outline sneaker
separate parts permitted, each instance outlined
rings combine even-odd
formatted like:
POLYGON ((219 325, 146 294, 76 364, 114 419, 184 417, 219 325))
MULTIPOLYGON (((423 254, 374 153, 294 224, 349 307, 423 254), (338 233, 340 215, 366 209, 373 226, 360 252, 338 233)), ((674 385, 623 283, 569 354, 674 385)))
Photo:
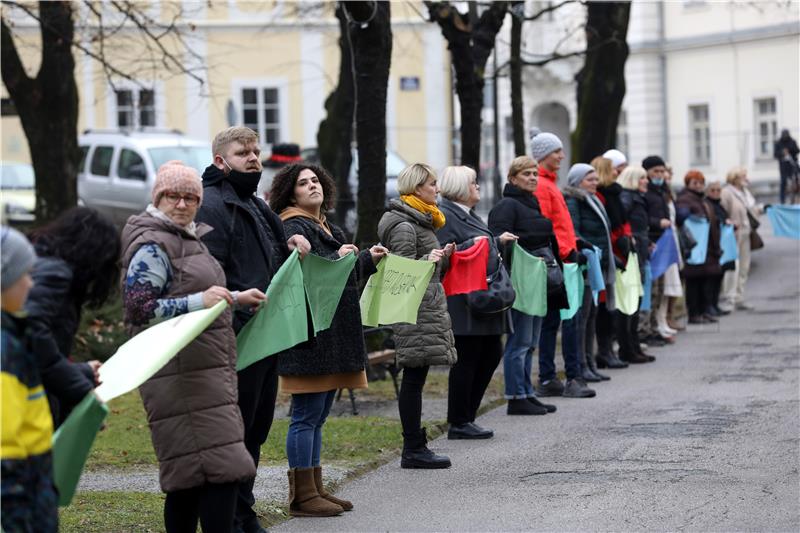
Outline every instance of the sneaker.
POLYGON ((557 378, 545 381, 537 380, 536 387, 535 386, 537 396, 542 397, 562 396, 564 391, 564 385, 557 378))
POLYGON ((596 392, 588 387, 581 379, 573 379, 568 381, 562 395, 565 397, 576 398, 590 398, 596 396, 596 392))
POLYGON ((743 302, 741 302, 736 304, 736 310, 747 311, 755 310, 754 309, 754 307, 750 305, 743 302))

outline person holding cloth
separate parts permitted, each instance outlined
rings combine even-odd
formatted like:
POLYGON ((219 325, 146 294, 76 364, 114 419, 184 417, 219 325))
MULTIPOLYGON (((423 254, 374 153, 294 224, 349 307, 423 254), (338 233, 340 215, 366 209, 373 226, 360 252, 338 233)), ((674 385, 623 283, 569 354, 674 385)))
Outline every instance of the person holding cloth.
POLYGON ((353 503, 332 496, 324 488, 320 458, 322 446, 322 430, 338 389, 352 389, 367 388, 365 365, 366 355, 359 301, 358 280, 365 280, 377 270, 375 265, 386 255, 386 249, 379 245, 360 252, 356 246, 349 243, 343 231, 326 219, 325 213, 335 205, 336 191, 333 179, 323 168, 305 163, 292 163, 279 170, 273 178, 270 194, 271 208, 278 213, 287 232, 304 236, 311 245, 311 253, 333 261, 352 253, 357 254, 356 268, 350 275, 329 328, 318 332, 313 340, 282 352, 278 365, 281 391, 292 394, 292 411, 286 442, 286 450, 289 466, 289 513, 293 516, 333 516, 353 509, 353 503))

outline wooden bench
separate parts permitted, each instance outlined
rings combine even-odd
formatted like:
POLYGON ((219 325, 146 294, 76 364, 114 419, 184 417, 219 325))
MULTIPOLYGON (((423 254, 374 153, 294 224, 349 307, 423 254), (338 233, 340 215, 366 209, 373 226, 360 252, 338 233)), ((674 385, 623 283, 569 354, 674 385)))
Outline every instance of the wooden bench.
MULTIPOLYGON (((389 336, 384 341, 381 349, 368 352, 367 357, 367 363, 369 367, 378 367, 388 372, 392 379, 396 397, 399 398, 399 393, 398 376, 400 372, 400 368, 395 364, 395 349, 387 347, 389 336)), ((352 389, 347 389, 351 405, 351 411, 354 416, 358 415, 358 411, 356 401, 356 397, 352 389)), ((370 328, 364 330, 365 336, 379 332, 391 332, 390 328, 383 327, 381 328, 370 328)), ((344 389, 340 389, 336 399, 338 401, 340 400, 344 389)))

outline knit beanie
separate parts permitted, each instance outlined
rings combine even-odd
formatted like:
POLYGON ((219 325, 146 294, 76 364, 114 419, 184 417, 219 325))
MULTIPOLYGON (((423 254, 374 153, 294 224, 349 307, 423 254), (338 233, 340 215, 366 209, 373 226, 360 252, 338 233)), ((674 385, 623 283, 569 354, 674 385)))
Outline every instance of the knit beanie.
POLYGON ((563 148, 562 142, 560 140, 556 135, 548 132, 544 132, 534 133, 539 131, 535 128, 531 130, 530 144, 531 154, 538 162, 551 153, 563 148))
POLYGON ((569 186, 577 188, 585 177, 591 172, 595 171, 594 167, 585 163, 577 163, 572 165, 567 176, 567 182, 569 186))
POLYGON ((36 257, 33 247, 24 235, 18 231, 10 227, 2 226, 0 229, 0 255, 2 266, 0 281, 1 290, 5 291, 8 288, 12 286, 33 267, 36 257))
POLYGON ((620 151, 616 149, 610 149, 603 154, 604 158, 611 160, 612 164, 615 168, 619 166, 627 163, 627 159, 625 155, 620 151))
POLYGON ((665 161, 659 156, 655 155, 651 155, 642 160, 642 167, 646 170, 650 169, 657 166, 666 166, 665 161))
POLYGON ((176 160, 170 160, 163 164, 158 170, 152 193, 152 201, 154 206, 157 206, 163 194, 167 192, 172 192, 180 194, 193 194, 199 198, 198 205, 202 203, 203 191, 202 181, 196 170, 183 164, 183 162, 176 160))

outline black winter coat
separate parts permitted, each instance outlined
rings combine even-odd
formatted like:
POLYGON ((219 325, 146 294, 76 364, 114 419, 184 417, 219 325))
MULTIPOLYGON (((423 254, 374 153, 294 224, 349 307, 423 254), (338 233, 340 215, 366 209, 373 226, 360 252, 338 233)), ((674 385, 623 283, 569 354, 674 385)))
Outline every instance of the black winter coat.
POLYGON ((621 196, 621 200, 625 210, 635 242, 635 249, 641 266, 649 257, 649 247, 650 243, 649 234, 649 220, 648 216, 647 205, 644 194, 636 190, 624 189, 621 196))
MULTIPOLYGON (((252 288, 266 290, 272 277, 289 255, 289 251, 282 222, 263 200, 253 195, 239 196, 222 172, 212 165, 207 168, 203 175, 204 198, 195 218, 196 223, 205 223, 215 229, 202 237, 204 243, 223 268, 227 281, 227 288, 231 290, 246 290, 252 288)), ((233 323, 234 330, 237 334, 252 316, 250 309, 241 309, 234 312, 233 323)))
MULTIPOLYGON (((490 229, 494 235, 498 236, 507 231, 513 233, 519 237, 518 244, 527 251, 532 251, 540 247, 550 246, 559 265, 563 267, 561 261, 557 242, 551 221, 544 217, 541 213, 538 202, 533 194, 522 190, 507 182, 503 192, 504 198, 489 212, 488 223, 490 229)), ((566 291, 563 287, 557 294, 548 295, 548 308, 568 308, 569 304, 567 298, 566 291)), ((509 270, 513 269, 510 245, 501 249, 506 264, 509 270)))
POLYGON ((73 273, 72 267, 65 261, 57 257, 39 256, 31 273, 34 283, 25 305, 27 315, 27 332, 31 339, 31 346, 36 358, 53 417, 55 426, 60 425, 75 405, 81 401, 94 387, 94 373, 87 363, 73 363, 69 359, 79 325, 82 300, 74 294, 72 289, 73 273))
POLYGON ((609 257, 609 245, 610 235, 606 228, 606 225, 588 203, 587 197, 589 193, 581 189, 567 186, 563 190, 566 202, 577 235, 602 250, 602 257, 605 258, 609 257))
POLYGON ((656 242, 665 231, 660 225, 661 219, 670 219, 667 198, 669 194, 665 185, 656 185, 648 180, 648 189, 645 196, 649 221, 649 237, 652 242, 656 242))
POLYGON ((621 196, 623 189, 619 184, 615 182, 607 186, 602 187, 598 187, 597 192, 605 199, 604 207, 608 215, 611 225, 610 230, 613 232, 622 226, 627 222, 627 218, 625 214, 625 210, 621 200, 621 196))
MULTIPOLYGON (((445 214, 446 222, 444 226, 437 231, 437 237, 442 246, 452 242, 456 243, 458 251, 471 247, 474 243, 474 238, 481 235, 489 237, 490 252, 487 267, 487 275, 493 275, 502 264, 499 259, 499 242, 482 219, 472 211, 468 213, 452 201, 443 198, 438 204, 441 211, 445 214)), ((460 294, 447 297, 448 310, 450 315, 454 335, 476 336, 481 335, 499 335, 510 332, 510 312, 500 313, 493 316, 474 315, 467 305, 467 295, 460 294)))
POLYGON ((721 256, 720 237, 720 222, 713 207, 704 197, 703 193, 697 193, 685 187, 678 195, 676 200, 677 222, 680 226, 690 216, 705 218, 710 225, 706 257, 705 263, 698 265, 685 264, 682 272, 683 276, 692 278, 718 275, 721 271, 719 260, 721 256))
MULTIPOLYGON (((359 253, 355 267, 349 278, 342 295, 330 328, 317 333, 313 340, 282 352, 278 364, 278 373, 285 376, 310 375, 326 375, 365 370, 366 352, 363 334, 359 299, 358 278, 365 279, 375 272, 376 268, 368 250, 364 250, 359 253)), ((330 223, 333 236, 327 235, 315 221, 302 217, 293 217, 283 223, 289 234, 299 234, 305 236, 311 244, 311 253, 324 258, 334 260, 339 258, 338 251, 341 246, 349 242, 341 229, 330 223)))

